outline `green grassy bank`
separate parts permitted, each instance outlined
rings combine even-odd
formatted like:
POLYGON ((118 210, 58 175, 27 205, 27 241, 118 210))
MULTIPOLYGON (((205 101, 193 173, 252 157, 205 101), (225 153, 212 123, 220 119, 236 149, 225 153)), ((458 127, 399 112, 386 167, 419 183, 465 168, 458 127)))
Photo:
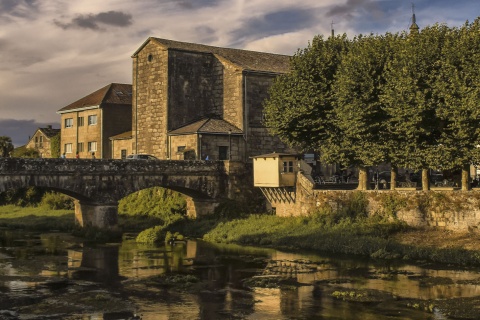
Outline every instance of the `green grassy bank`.
POLYGON ((111 236, 119 236, 123 232, 140 232, 136 241, 150 243, 163 243, 167 235, 178 234, 192 238, 200 238, 211 242, 270 247, 291 250, 309 250, 324 253, 353 255, 381 259, 396 259, 468 266, 480 266, 480 250, 469 250, 453 245, 446 249, 416 245, 404 245, 397 240, 412 229, 404 223, 399 221, 389 212, 371 217, 367 216, 367 201, 362 193, 352 193, 351 197, 336 210, 327 207, 318 209, 316 213, 308 217, 281 217, 265 214, 248 214, 248 208, 233 202, 226 202, 212 215, 193 220, 186 217, 185 201, 180 195, 161 188, 154 188, 138 192, 122 200, 119 205, 119 232, 112 234, 99 230, 80 230, 75 227, 74 212, 70 209, 58 209, 58 202, 64 203, 50 195, 37 206, 22 207, 14 205, 0 206, 0 227, 17 228, 32 230, 48 230, 71 231, 90 240, 99 241, 112 240, 111 236))

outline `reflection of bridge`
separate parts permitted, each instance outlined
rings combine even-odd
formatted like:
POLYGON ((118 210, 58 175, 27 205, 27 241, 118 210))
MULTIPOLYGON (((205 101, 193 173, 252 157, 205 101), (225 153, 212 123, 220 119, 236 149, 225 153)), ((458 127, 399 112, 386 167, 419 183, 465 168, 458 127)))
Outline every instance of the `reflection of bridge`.
POLYGON ((171 189, 180 192, 186 196, 187 202, 187 214, 192 217, 211 212, 222 199, 233 199, 239 192, 251 186, 249 179, 251 175, 243 163, 227 161, 181 161, 109 160, 0 158, 0 193, 9 189, 15 189, 33 186, 54 190, 75 198, 75 214, 77 222, 82 226, 93 226, 104 228, 115 226, 117 222, 118 201, 124 197, 139 190, 157 186, 171 189))

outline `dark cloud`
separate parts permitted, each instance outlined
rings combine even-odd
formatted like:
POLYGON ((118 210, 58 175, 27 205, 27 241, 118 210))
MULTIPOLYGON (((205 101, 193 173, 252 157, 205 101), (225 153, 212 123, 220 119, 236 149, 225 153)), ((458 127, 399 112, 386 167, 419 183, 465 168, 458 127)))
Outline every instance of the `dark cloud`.
POLYGON ((38 128, 42 127, 46 127, 51 124, 53 128, 60 128, 60 123, 40 123, 33 120, 26 120, 4 119, 0 119, 0 136, 7 136, 11 138, 13 143, 15 147, 18 147, 24 145, 29 141, 29 137, 33 135, 38 128))
POLYGON ((334 6, 326 13, 327 17, 341 16, 342 17, 352 17, 354 12, 360 10, 358 9, 371 11, 373 15, 377 15, 381 13, 376 4, 373 0, 348 0, 345 4, 334 6))
POLYGON ((309 10, 292 8, 267 14, 261 18, 250 19, 245 22, 241 29, 233 32, 233 36, 238 39, 241 39, 249 35, 253 35, 258 38, 270 36, 290 32, 294 32, 309 27, 317 18, 314 10, 309 10))
POLYGON ((215 6, 221 1, 217 0, 193 0, 189 1, 185 0, 180 0, 182 1, 175 1, 176 4, 180 7, 184 9, 189 9, 189 10, 215 6))
POLYGON ((0 0, 0 15, 9 15, 19 17, 25 17, 29 16, 29 13, 33 11, 33 12, 37 11, 38 0, 0 0))
POLYGON ((117 11, 110 11, 106 12, 102 12, 97 14, 80 15, 72 19, 72 22, 66 23, 56 20, 54 22, 56 25, 64 29, 75 28, 79 28, 97 30, 102 30, 101 26, 104 25, 119 27, 126 27, 132 25, 132 15, 117 11))

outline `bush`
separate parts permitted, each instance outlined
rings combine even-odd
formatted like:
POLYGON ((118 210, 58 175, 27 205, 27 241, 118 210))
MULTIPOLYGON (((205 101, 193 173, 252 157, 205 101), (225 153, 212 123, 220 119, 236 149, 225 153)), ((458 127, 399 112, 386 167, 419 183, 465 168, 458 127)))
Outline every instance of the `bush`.
POLYGON ((165 238, 165 234, 163 226, 157 226, 150 228, 143 231, 137 236, 136 240, 137 241, 135 242, 152 244, 159 243, 163 242, 165 238))
POLYGON ((28 187, 30 188, 10 189, 0 194, 0 205, 14 205, 23 207, 32 206, 37 206, 40 202, 42 198, 45 193, 44 189, 36 187, 28 187))
POLYGON ((159 217, 166 221, 170 220, 170 216, 175 215, 186 215, 186 202, 184 197, 180 193, 167 189, 159 187, 154 187, 136 192, 120 200, 118 208, 119 213, 131 215, 146 215, 159 217))
POLYGON ((48 192, 46 193, 45 193, 40 203, 41 206, 49 209, 56 210, 64 209, 67 210, 74 210, 74 202, 72 198, 63 194, 55 192, 48 192))

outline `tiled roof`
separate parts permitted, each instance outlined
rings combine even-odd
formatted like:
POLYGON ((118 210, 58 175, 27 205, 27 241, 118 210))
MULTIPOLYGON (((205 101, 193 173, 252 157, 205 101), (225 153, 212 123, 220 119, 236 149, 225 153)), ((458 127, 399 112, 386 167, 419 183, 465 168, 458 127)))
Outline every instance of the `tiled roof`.
POLYGON ((41 128, 37 129, 40 130, 46 137, 50 138, 55 136, 59 134, 61 130, 62 129, 54 129, 50 127, 46 127, 48 128, 41 128))
POLYGON ((71 110, 79 109, 94 106, 98 106, 102 107, 103 104, 121 104, 123 105, 128 104, 132 105, 132 86, 129 84, 124 84, 112 83, 108 85, 58 110, 58 113, 62 113, 71 110))
POLYGON ((280 153, 272 152, 274 153, 259 155, 250 157, 253 158, 275 158, 280 157, 278 158, 294 156, 295 157, 299 157, 299 155, 298 154, 284 153, 280 153))
POLYGON ((151 37, 135 52, 134 57, 143 47, 147 42, 151 40, 167 49, 172 49, 196 52, 212 53, 212 54, 220 56, 246 70, 261 72, 286 73, 290 71, 290 56, 285 55, 261 52, 238 49, 217 47, 200 44, 190 43, 152 37, 151 37))
POLYGON ((244 133, 238 128, 226 121, 221 119, 209 119, 203 119, 169 132, 168 135, 178 135, 198 133, 221 134, 228 134, 229 132, 236 135, 244 133))
POLYGON ((133 133, 132 131, 128 131, 111 137, 108 139, 113 140, 122 140, 131 139, 133 137, 133 133))

